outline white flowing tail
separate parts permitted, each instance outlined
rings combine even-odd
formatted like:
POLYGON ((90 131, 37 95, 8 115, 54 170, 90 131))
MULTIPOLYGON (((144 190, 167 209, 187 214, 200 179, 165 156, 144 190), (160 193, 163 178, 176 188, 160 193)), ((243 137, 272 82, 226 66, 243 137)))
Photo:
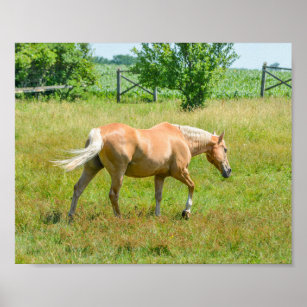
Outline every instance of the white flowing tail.
POLYGON ((70 150, 67 152, 74 154, 75 156, 71 158, 63 160, 51 161, 53 163, 57 166, 59 166, 63 168, 67 171, 71 171, 83 165, 90 160, 96 156, 101 150, 103 146, 103 142, 102 137, 100 133, 100 129, 98 128, 93 128, 90 132, 88 137, 89 143, 87 147, 83 149, 76 149, 70 150))

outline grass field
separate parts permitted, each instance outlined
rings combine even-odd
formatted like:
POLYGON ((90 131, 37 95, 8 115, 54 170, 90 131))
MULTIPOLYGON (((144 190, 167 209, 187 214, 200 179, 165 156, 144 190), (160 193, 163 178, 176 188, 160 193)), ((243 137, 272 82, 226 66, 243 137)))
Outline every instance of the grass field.
POLYGON ((208 107, 191 113, 179 111, 179 101, 171 100, 159 103, 117 104, 106 100, 92 99, 86 102, 64 103, 53 102, 45 103, 16 101, 15 137, 16 237, 15 251, 16 263, 291 263, 291 100, 286 98, 211 100, 208 107), (204 155, 193 158, 189 169, 196 186, 194 196, 191 220, 181 220, 181 212, 184 208, 187 196, 187 187, 172 178, 166 179, 161 207, 161 218, 154 217, 154 187, 153 178, 137 179, 125 177, 119 200, 123 218, 115 219, 108 196, 111 178, 103 169, 91 183, 80 198, 74 222, 69 225, 67 217, 74 186, 81 173, 81 169, 68 173, 51 165, 48 161, 65 156, 64 150, 83 147, 87 136, 91 128, 113 122, 122 122, 140 128, 147 128, 163 121, 191 125, 210 131, 226 131, 225 138, 229 150, 228 157, 233 171, 230 179, 224 179, 213 166, 208 163, 204 155))
MULTIPOLYGON (((213 90, 212 99, 224 99, 247 98, 258 98, 260 95, 260 88, 262 71, 260 70, 236 69, 228 69, 224 77, 216 86, 213 90)), ((112 98, 116 97, 116 71, 119 66, 123 70, 128 70, 130 66, 104 65, 98 65, 95 66, 101 77, 98 85, 93 88, 94 93, 100 92, 103 97, 112 98)), ((291 97, 292 93, 291 89, 285 86, 278 86, 269 91, 265 92, 266 97, 291 97)), ((137 98, 142 97, 143 99, 152 100, 152 96, 138 88, 135 88, 122 97, 137 98)), ((178 91, 173 91, 166 89, 158 89, 158 94, 161 99, 176 99, 180 98, 178 91)), ((291 78, 292 73, 288 71, 273 70, 272 73, 284 80, 291 78)), ((268 74, 266 77, 266 88, 279 82, 268 74)), ((122 80, 122 91, 131 86, 131 84, 124 80, 122 80)), ((123 73, 134 81, 137 81, 137 76, 129 73, 123 73)))

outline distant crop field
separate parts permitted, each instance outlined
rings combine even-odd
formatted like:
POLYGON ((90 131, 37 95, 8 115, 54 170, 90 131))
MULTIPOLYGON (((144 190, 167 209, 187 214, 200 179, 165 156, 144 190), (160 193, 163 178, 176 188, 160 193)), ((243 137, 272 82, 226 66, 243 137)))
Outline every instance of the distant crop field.
MULTIPOLYGON (((260 96, 260 89, 262 70, 234 69, 229 69, 226 73, 224 77, 213 90, 212 99, 224 99, 247 98, 256 98, 260 96)), ((93 90, 99 92, 104 96, 110 98, 116 98, 116 71, 119 66, 123 70, 128 70, 130 66, 104 65, 97 64, 96 68, 101 75, 99 86, 93 88, 93 90)), ((266 97, 292 97, 292 91, 289 87, 282 85, 264 93, 266 97)), ((159 89, 159 95, 160 99, 177 99, 181 97, 178 92, 165 89, 159 89)), ((127 97, 142 98, 149 100, 153 98, 149 95, 137 87, 126 94, 127 97)), ((271 72, 283 80, 291 78, 292 72, 275 70, 271 72)), ((272 77, 267 75, 266 80, 266 88, 279 82, 272 77)), ((122 91, 131 86, 129 82, 122 80, 122 91)), ((123 74, 137 82, 137 76, 127 73, 123 74)))
POLYGON ((244 99, 210 100, 207 107, 190 113, 180 111, 180 101, 168 99, 161 103, 126 103, 118 104, 107 99, 94 99, 72 103, 58 102, 16 101, 15 118, 15 259, 16 263, 291 263, 291 221, 292 217, 291 196, 291 121, 291 102, 289 98, 272 97, 263 99, 244 99), (225 128, 225 138, 228 149, 228 158, 233 171, 230 179, 224 179, 203 155, 193 158, 189 167, 190 174, 195 186, 191 219, 187 221, 180 218, 188 195, 186 186, 172 178, 166 178, 161 206, 161 218, 154 217, 155 198, 153 178, 136 179, 125 177, 119 200, 123 219, 114 218, 109 198, 110 178, 106 170, 100 171, 81 196, 73 223, 69 224, 67 218, 74 186, 81 174, 81 169, 68 174, 48 161, 66 156, 64 150, 83 147, 90 129, 113 122, 121 122, 139 128, 148 128, 163 121, 193 126, 209 131, 222 132, 225 128))

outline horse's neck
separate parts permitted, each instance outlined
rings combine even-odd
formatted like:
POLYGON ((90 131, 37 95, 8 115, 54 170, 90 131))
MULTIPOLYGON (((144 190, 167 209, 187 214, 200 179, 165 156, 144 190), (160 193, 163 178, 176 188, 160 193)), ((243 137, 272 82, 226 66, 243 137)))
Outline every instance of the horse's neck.
POLYGON ((186 126, 184 126, 173 124, 181 131, 185 138, 189 147, 192 156, 195 156, 200 154, 206 152, 209 144, 210 143, 212 134, 204 130, 197 128, 186 126))

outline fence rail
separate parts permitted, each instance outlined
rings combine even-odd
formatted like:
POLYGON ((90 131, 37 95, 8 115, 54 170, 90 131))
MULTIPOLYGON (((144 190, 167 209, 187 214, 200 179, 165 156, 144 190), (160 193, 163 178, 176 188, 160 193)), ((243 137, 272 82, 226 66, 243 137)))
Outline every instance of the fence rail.
POLYGON ((266 66, 266 68, 274 69, 279 70, 287 70, 291 71, 293 69, 289 68, 285 68, 273 66, 266 66))
POLYGON ((291 78, 287 80, 283 80, 279 78, 272 73, 267 70, 267 69, 284 70, 292 71, 292 69, 290 68, 275 67, 273 66, 267 66, 267 65, 266 61, 263 65, 262 69, 262 73, 261 86, 260 93, 261 97, 264 97, 264 92, 281 85, 285 85, 289 87, 290 88, 292 88, 292 86, 287 83, 293 80, 291 78), (280 82, 273 85, 266 88, 265 89, 266 75, 267 74, 279 81, 280 82))
POLYGON ((52 91, 52 90, 68 88, 68 89, 73 88, 73 86, 65 85, 59 85, 55 86, 49 86, 33 87, 19 88, 15 88, 15 94, 22 93, 36 93, 48 91, 52 91))

